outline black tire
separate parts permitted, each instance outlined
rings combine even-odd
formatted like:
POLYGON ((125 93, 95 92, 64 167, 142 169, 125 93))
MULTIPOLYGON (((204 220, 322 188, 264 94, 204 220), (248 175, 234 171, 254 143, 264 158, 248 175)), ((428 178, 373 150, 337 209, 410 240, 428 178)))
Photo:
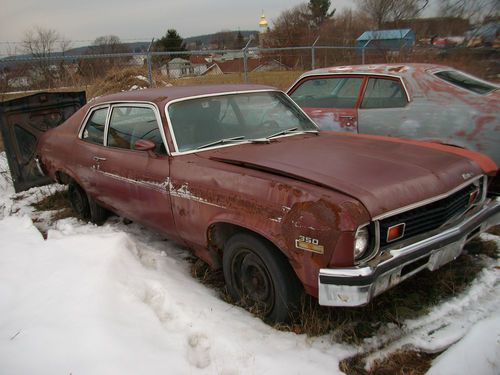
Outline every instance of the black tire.
POLYGON ((94 199, 87 195, 90 211, 90 222, 100 226, 101 225, 105 222, 109 215, 109 211, 104 208, 97 203, 94 199))
POLYGON ((68 186, 68 194, 71 206, 77 217, 85 221, 90 221, 90 207, 87 195, 85 191, 75 182, 70 182, 68 186))
POLYGON ((99 205, 95 200, 88 196, 84 189, 80 187, 75 181, 69 183, 68 188, 68 194, 71 205, 77 216, 81 219, 85 221, 89 221, 97 225, 102 225, 108 217, 108 211, 104 208, 99 205))
POLYGON ((262 316, 270 323, 289 322, 300 305, 300 301, 302 293, 302 287, 291 266, 285 256, 271 244, 265 240, 253 235, 245 233, 237 233, 228 240, 224 248, 223 259, 223 272, 228 291, 233 300, 250 311, 262 316))

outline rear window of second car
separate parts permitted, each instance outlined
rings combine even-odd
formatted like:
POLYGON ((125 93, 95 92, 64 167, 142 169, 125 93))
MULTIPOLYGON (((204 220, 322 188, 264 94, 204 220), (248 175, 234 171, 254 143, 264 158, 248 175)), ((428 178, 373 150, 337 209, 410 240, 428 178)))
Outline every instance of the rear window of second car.
POLYGON ((497 89, 497 86, 492 85, 480 80, 476 79, 475 78, 457 71, 449 70, 451 71, 442 71, 435 73, 435 77, 436 76, 456 86, 458 86, 472 92, 483 95, 491 92, 497 89))

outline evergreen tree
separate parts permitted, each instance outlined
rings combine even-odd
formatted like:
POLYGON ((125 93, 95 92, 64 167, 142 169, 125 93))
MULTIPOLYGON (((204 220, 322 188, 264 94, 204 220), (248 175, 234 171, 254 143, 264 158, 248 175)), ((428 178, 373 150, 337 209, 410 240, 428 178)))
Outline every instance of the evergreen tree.
MULTIPOLYGON (((184 45, 183 38, 179 35, 175 29, 168 29, 166 35, 156 41, 154 46, 156 51, 164 52, 187 51, 184 45)), ((177 57, 181 57, 187 58, 187 55, 178 54, 180 55, 169 55, 173 58, 177 57)))
POLYGON ((313 27, 318 28, 322 25, 325 20, 331 18, 337 9, 333 9, 330 13, 329 11, 331 4, 330 0, 310 0, 308 4, 308 8, 310 12, 311 18, 311 22, 313 27))
POLYGON ((236 36, 235 43, 235 48, 240 49, 244 47, 245 47, 245 41, 243 35, 239 29, 238 32, 236 36))

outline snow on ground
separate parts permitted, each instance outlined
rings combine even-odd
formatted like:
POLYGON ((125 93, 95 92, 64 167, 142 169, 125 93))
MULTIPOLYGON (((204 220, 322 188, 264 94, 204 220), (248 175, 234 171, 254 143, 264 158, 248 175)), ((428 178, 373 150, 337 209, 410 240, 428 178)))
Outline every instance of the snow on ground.
MULTIPOLYGON (((430 374, 468 374, 471 364, 487 373, 497 373, 500 366, 500 318, 500 279, 499 262, 491 261, 465 293, 437 306, 426 316, 406 322, 403 327, 385 326, 378 336, 366 340, 362 347, 353 347, 332 342, 329 336, 313 338, 275 330, 245 311, 222 301, 214 292, 191 277, 186 250, 135 224, 126 225, 120 218, 110 218, 102 228, 72 218, 60 220, 49 226, 46 212, 35 213, 29 205, 62 187, 55 185, 15 194, 6 171, 5 153, 0 156, 0 319, 0 373, 13 374, 29 373, 126 374, 146 373, 193 374, 331 374, 340 373, 338 362, 363 350, 374 353, 369 359, 374 360, 402 348, 418 348, 429 351, 438 351, 455 344, 436 359, 430 374), (32 222, 48 231, 46 241, 32 222)), ((498 236, 484 235, 488 239, 500 242, 498 236)))
POLYGON ((478 323, 470 329, 469 333, 464 338, 434 360, 433 368, 426 374, 431 375, 466 374, 496 375, 500 374, 500 317, 497 309, 497 314, 478 323))
POLYGON ((46 242, 28 217, 6 217, 0 224, 0 237, 10 245, 0 249, 0 363, 4 373, 69 373, 78 374, 197 373, 229 374, 246 373, 337 373, 339 359, 353 353, 352 349, 320 339, 311 340, 304 336, 276 331, 244 311, 221 301, 215 294, 192 278, 179 248, 153 238, 145 242, 117 229, 118 223, 99 228, 69 219, 59 222, 56 229, 50 230, 46 242))

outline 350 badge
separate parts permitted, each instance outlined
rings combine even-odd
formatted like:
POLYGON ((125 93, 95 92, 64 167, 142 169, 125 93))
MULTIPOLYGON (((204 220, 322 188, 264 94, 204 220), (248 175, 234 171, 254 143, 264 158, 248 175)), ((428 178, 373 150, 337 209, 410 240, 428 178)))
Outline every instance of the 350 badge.
POLYGON ((318 239, 300 235, 298 239, 295 240, 295 247, 299 249, 309 251, 320 254, 324 254, 324 246, 319 244, 319 240, 318 239))

